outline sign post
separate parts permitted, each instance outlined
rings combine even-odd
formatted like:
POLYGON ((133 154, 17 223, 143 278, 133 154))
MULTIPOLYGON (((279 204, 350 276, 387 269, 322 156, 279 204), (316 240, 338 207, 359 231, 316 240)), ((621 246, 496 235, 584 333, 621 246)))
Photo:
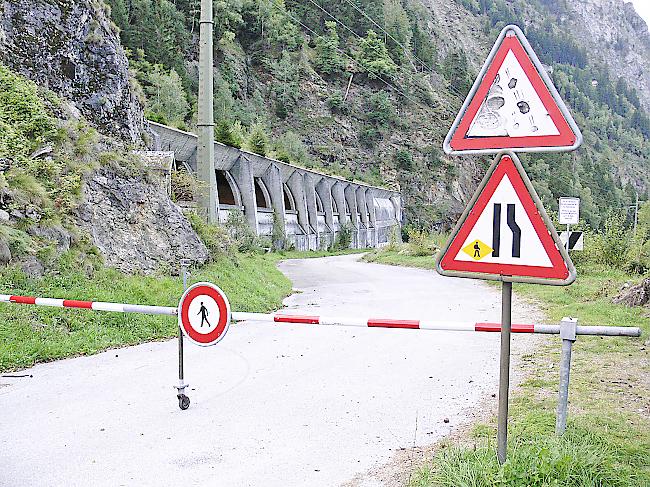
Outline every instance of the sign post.
POLYGON ((582 135, 547 73, 520 29, 510 24, 502 30, 445 139, 443 147, 447 154, 499 153, 465 210, 445 247, 437 256, 436 269, 440 275, 502 281, 502 308, 498 432, 498 460, 502 464, 506 461, 510 350, 512 282, 558 285, 569 285, 576 279, 576 271, 520 162, 513 152, 554 152, 575 150, 582 144, 582 135))

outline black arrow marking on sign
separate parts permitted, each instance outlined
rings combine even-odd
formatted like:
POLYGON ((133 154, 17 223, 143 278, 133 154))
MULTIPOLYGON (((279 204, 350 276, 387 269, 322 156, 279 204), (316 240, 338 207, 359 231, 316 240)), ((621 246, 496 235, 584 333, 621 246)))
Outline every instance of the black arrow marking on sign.
POLYGON ((582 232, 570 232, 569 241, 569 249, 574 249, 575 245, 582 235, 582 232))
POLYGON ((515 220, 515 204, 507 204, 507 222, 508 226, 513 233, 512 248, 512 257, 520 258, 521 233, 521 229, 517 224, 515 220))
POLYGON ((493 230, 492 249, 493 247, 492 256, 495 257, 499 257, 500 241, 501 210, 501 204, 495 202, 493 209, 493 230))

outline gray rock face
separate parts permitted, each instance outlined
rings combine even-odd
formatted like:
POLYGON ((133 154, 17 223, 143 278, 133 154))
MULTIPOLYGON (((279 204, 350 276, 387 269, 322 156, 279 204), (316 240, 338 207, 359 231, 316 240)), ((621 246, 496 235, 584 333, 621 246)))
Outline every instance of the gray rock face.
POLYGON ((70 233, 63 228, 58 226, 46 227, 34 225, 28 228, 27 233, 34 236, 52 241, 56 246, 58 252, 61 253, 65 252, 70 249, 72 240, 70 233))
POLYGON ((86 119, 95 125, 101 133, 118 137, 126 142, 141 145, 143 133, 147 132, 143 116, 142 106, 131 89, 129 82, 128 62, 114 27, 102 7, 104 3, 91 0, 0 0, 0 61, 15 71, 73 102, 86 119))
POLYGON ((180 210, 169 198, 163 189, 140 178, 129 178, 117 175, 105 169, 100 169, 84 182, 84 201, 78 210, 77 220, 80 227, 90 235, 94 244, 100 249, 108 265, 129 273, 150 273, 166 265, 176 268, 181 258, 188 258, 199 264, 205 263, 209 256, 208 250, 198 237, 180 210))
POLYGON ((593 59, 604 62, 610 68, 614 81, 619 77, 624 78, 630 87, 636 88, 641 102, 646 110, 650 110, 650 34, 647 25, 636 12, 632 4, 619 0, 576 0, 565 3, 570 13, 564 20, 576 39, 588 49, 588 55, 593 59))

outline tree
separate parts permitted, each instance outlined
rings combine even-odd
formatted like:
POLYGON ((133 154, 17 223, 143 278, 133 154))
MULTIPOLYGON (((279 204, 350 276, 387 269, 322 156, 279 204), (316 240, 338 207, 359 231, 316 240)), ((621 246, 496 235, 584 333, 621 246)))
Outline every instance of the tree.
POLYGON ((262 156, 266 156, 269 142, 268 137, 264 128, 261 124, 257 123, 252 126, 246 141, 245 148, 250 151, 254 153, 258 154, 262 156))
POLYGON ((273 85, 272 90, 275 99, 276 107, 276 114, 282 119, 286 118, 290 109, 294 107, 300 94, 299 79, 299 65, 293 61, 289 51, 283 50, 279 61, 272 64, 273 74, 276 80, 273 85))
POLYGON ((237 148, 241 148, 242 142, 241 138, 238 133, 234 129, 232 124, 228 120, 222 119, 215 127, 215 140, 224 144, 237 148))
POLYGON ((468 69, 468 62, 465 54, 463 50, 459 48, 458 50, 450 51, 445 58, 442 65, 442 71, 443 75, 449 82, 452 89, 463 94, 464 94, 470 89, 470 83, 468 69))
POLYGON ((411 47, 412 31, 408 16, 401 3, 397 0, 384 0, 384 19, 385 29, 389 35, 387 42, 389 51, 393 58, 403 63, 410 53, 411 47))
POLYGON ((366 73, 370 79, 380 79, 391 78, 397 74, 397 67, 390 56, 384 43, 373 30, 369 30, 365 38, 360 41, 359 46, 359 50, 357 56, 357 60, 361 69, 366 73))
POLYGON ((327 31, 324 36, 318 36, 315 41, 316 58, 314 62, 316 69, 323 74, 329 75, 339 72, 344 68, 344 62, 339 52, 339 37, 336 28, 336 23, 332 21, 328 21, 325 23, 327 31))
POLYGON ((146 89, 147 95, 147 116, 153 116, 157 118, 173 125, 180 125, 184 120, 186 115, 189 110, 189 105, 185 97, 181 79, 177 72, 173 68, 167 75, 162 66, 157 65, 147 77, 149 85, 146 89))

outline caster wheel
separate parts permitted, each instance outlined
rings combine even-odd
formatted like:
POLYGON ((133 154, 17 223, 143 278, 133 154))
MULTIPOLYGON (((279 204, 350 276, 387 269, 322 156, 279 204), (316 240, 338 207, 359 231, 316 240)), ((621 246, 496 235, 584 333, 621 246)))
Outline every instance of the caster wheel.
POLYGON ((177 395, 179 402, 179 408, 182 410, 186 410, 189 408, 190 404, 190 398, 184 394, 179 394, 177 395))

